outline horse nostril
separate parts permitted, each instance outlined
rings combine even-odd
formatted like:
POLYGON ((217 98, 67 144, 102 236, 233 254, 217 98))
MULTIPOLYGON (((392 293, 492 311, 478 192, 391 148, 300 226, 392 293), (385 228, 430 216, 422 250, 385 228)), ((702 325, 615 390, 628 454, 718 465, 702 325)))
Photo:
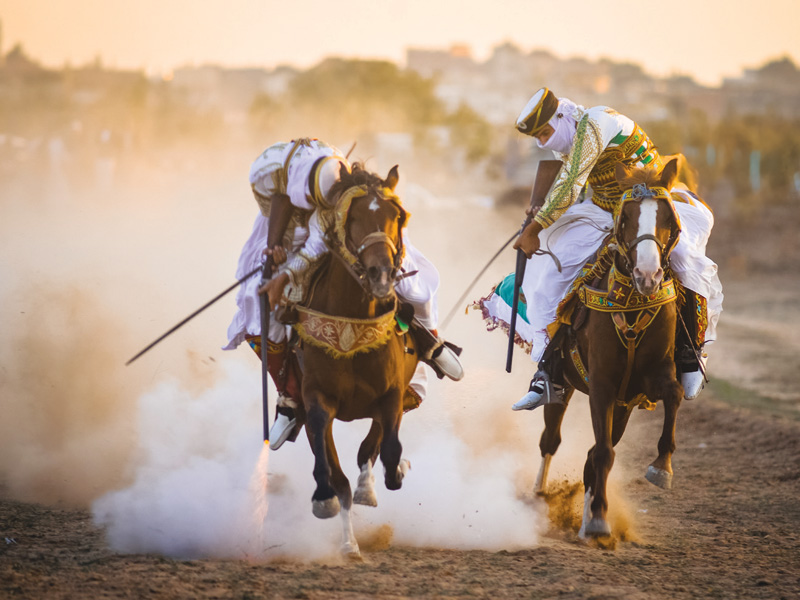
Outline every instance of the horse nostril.
POLYGON ((370 280, 376 280, 380 277, 381 271, 380 267, 372 266, 367 269, 367 275, 370 280))

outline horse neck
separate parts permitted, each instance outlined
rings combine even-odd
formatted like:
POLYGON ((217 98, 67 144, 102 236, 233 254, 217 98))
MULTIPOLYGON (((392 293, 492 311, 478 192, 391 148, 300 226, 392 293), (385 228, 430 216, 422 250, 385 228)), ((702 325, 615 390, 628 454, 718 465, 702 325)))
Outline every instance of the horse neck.
POLYGON ((367 293, 351 273, 347 270, 338 257, 332 257, 316 288, 316 292, 311 299, 309 308, 329 315, 353 318, 372 318, 384 313, 393 302, 393 299, 378 301, 371 294, 367 293))

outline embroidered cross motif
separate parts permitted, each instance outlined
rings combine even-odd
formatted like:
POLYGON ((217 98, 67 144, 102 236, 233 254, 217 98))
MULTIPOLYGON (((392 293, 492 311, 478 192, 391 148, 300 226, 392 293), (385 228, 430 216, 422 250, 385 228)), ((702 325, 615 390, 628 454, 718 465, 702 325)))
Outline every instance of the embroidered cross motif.
POLYGON ((631 196, 638 198, 652 198, 656 196, 656 194, 654 190, 648 188, 645 183, 640 183, 633 186, 631 196))

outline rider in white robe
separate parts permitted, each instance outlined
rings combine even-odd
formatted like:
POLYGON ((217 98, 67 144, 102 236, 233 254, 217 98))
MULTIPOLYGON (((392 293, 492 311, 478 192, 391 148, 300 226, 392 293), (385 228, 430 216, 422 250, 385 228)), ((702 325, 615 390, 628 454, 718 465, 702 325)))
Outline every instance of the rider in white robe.
MULTIPOLYGON (((613 224, 612 212, 622 194, 612 174, 619 161, 629 166, 663 166, 663 160, 648 137, 634 121, 603 105, 586 109, 565 98, 557 99, 549 89, 543 88, 533 96, 518 118, 516 126, 519 131, 537 138, 537 146, 551 151, 563 164, 545 201, 515 245, 529 256, 522 288, 527 304, 527 319, 533 332, 531 358, 538 364, 548 343, 547 326, 555 320, 558 304, 584 264, 596 251, 613 224), (539 247, 553 252, 563 266, 560 273, 549 255, 531 255, 539 247), (588 181, 592 194, 579 202, 580 192, 588 181)), ((722 287, 717 274, 717 265, 705 255, 706 246, 714 221, 712 212, 692 193, 680 186, 673 189, 685 202, 674 202, 682 223, 682 233, 671 257, 671 267, 682 284, 705 299, 707 311, 706 347, 716 339, 716 327, 722 308, 722 287)), ((543 404, 545 396, 543 379, 537 372, 526 395, 513 406, 514 410, 530 410, 543 404)), ((696 397, 703 386, 704 352, 701 358, 703 365, 681 373, 687 399, 696 397)))
MULTIPOLYGON (((293 274, 305 269, 328 249, 315 214, 327 193, 339 177, 340 165, 350 168, 346 158, 337 148, 318 140, 304 138, 290 142, 274 144, 268 148, 253 162, 250 172, 250 183, 260 209, 250 235, 240 255, 236 275, 240 279, 261 265, 267 253, 273 254, 279 266, 272 279, 276 280, 282 273, 293 274), (286 230, 277 243, 288 252, 267 250, 271 216, 282 195, 294 208, 286 230)), ((277 414, 269 435, 271 448, 275 450, 294 434, 297 423, 294 410, 300 389, 287 364, 288 354, 287 342, 288 327, 271 317, 268 335, 268 369, 279 392, 277 414)), ((416 316, 424 327, 434 330, 438 319, 437 294, 439 283, 438 270, 415 248, 405 241, 407 252, 402 266, 407 272, 418 271, 416 275, 404 278, 397 286, 398 294, 412 304, 416 316)), ((261 324, 258 292, 262 278, 253 275, 243 283, 236 296, 237 311, 228 329, 228 343, 223 349, 233 350, 246 340, 260 357, 261 324)), ((427 373, 421 364, 414 375, 410 387, 421 402, 426 395, 427 373)))

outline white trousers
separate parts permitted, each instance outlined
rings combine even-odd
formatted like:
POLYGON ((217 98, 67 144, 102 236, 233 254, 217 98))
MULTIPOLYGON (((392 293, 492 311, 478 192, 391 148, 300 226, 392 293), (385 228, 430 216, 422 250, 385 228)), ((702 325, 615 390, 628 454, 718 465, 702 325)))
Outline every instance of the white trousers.
MULTIPOLYGON (((561 263, 562 271, 558 272, 555 262, 549 255, 536 255, 527 261, 522 287, 527 303, 527 317, 533 331, 531 359, 538 364, 549 341, 546 329, 555 319, 558 305, 587 260, 592 257, 613 225, 612 215, 589 201, 571 206, 555 223, 540 233, 540 247, 554 253, 561 263)), ((716 264, 705 255, 706 245, 714 222, 713 215, 704 205, 687 196, 690 203, 675 202, 675 206, 681 220, 682 231, 678 242, 671 255, 671 265, 675 274, 684 286, 706 298, 708 311, 708 328, 706 332, 706 343, 716 340, 716 327, 722 308, 723 295, 716 264)), ((677 189, 672 192, 683 192, 677 189)))

